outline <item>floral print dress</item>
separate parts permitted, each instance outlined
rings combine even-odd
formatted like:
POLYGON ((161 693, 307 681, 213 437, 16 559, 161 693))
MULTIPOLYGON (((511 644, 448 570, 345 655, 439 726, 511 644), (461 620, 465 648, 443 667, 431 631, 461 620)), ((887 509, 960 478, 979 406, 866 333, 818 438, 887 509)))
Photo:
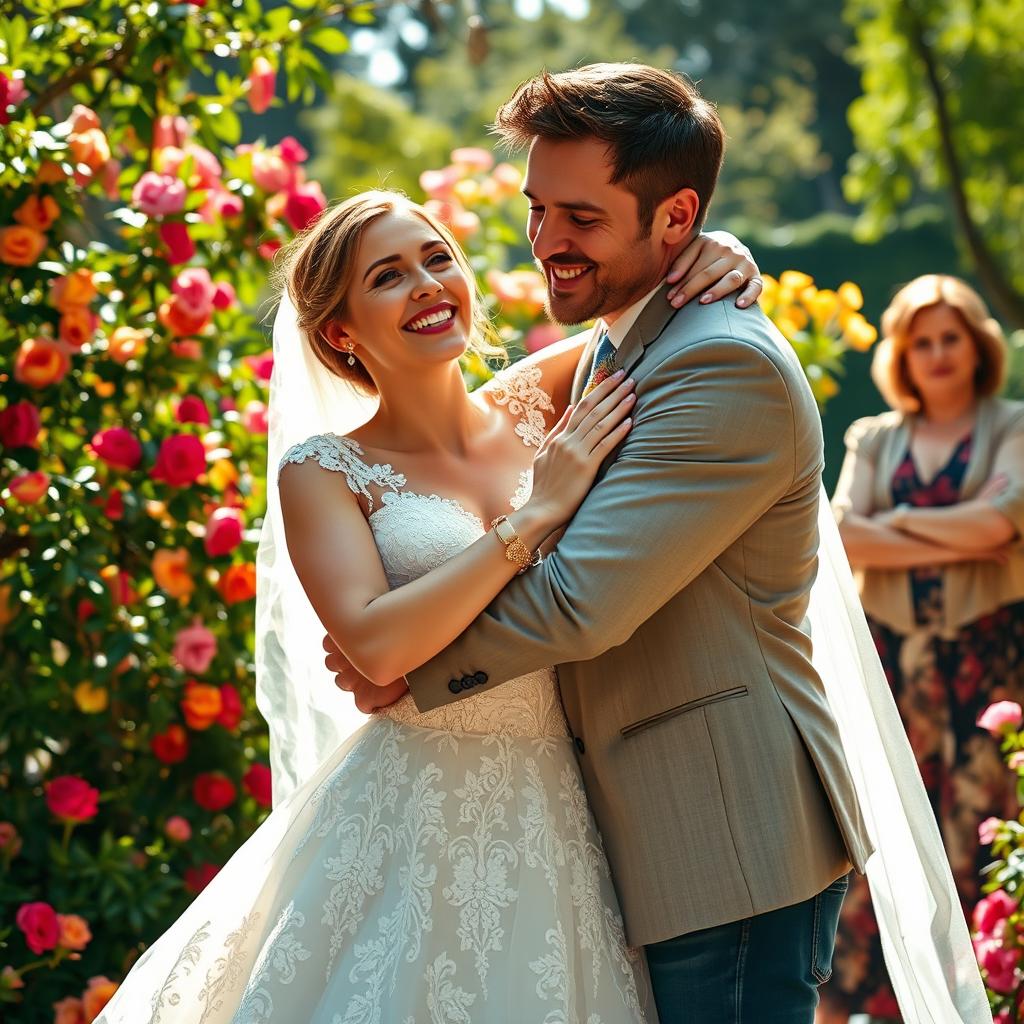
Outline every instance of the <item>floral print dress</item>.
MULTIPOLYGON (((980 873, 988 858, 987 849, 979 845, 978 826, 986 817, 1016 815, 1015 778, 1005 767, 994 739, 975 725, 980 712, 994 700, 1024 698, 1024 601, 1005 606, 960 628, 952 640, 940 635, 943 606, 942 574, 938 568, 919 567, 908 571, 917 628, 906 636, 868 618, 872 634, 929 794, 966 915, 980 897, 980 873)), ((899 1011, 888 981, 866 879, 854 876, 841 916, 831 981, 822 991, 822 1005, 834 1011, 866 1013, 877 1019, 899 1019, 899 1011)), ((959 443, 946 464, 929 484, 922 483, 909 448, 892 479, 892 501, 918 507, 943 507, 958 503, 974 440, 969 435, 959 443)))

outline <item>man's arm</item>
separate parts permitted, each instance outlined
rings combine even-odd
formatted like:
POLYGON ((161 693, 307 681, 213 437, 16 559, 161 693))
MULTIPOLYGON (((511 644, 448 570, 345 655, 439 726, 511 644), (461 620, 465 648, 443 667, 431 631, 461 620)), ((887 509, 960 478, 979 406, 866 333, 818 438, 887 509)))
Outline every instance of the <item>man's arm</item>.
POLYGON ((628 639, 635 630, 719 556, 792 486, 795 470, 794 416, 787 386, 772 360, 756 346, 731 339, 700 342, 672 351, 638 379, 634 426, 616 461, 583 502, 552 555, 510 583, 472 625, 445 650, 406 677, 418 708, 422 712, 552 664, 591 659, 628 639))

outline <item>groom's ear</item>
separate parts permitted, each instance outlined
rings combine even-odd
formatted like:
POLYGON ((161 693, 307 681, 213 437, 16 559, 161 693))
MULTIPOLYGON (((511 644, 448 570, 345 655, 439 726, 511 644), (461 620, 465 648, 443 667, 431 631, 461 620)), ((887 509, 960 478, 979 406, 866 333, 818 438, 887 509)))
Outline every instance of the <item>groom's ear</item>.
POLYGON ((660 204, 657 216, 661 217, 665 226, 662 240, 667 247, 689 242, 697 222, 700 210, 700 201, 695 191, 690 188, 683 188, 670 196, 660 204))
POLYGON ((332 348, 340 351, 345 350, 351 341, 350 336, 339 322, 333 321, 328 324, 323 330, 323 335, 332 348))

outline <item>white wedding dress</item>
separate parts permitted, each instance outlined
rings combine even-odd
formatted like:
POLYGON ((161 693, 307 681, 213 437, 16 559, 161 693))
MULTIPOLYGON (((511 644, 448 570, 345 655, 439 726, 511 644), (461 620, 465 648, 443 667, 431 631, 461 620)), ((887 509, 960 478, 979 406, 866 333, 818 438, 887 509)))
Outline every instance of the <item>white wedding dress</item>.
MULTIPOLYGON (((309 782, 283 801, 163 937, 146 951, 97 1021, 101 1024, 641 1024, 654 1018, 643 956, 627 947, 609 871, 581 783, 552 672, 545 669, 422 715, 408 696, 374 717, 342 745, 309 782)), ((353 441, 328 433, 291 448, 284 461, 315 459, 327 470, 344 473, 351 488, 373 501, 371 487, 381 496, 368 519, 392 588, 426 573, 484 534, 484 524, 454 501, 404 490, 405 479, 388 466, 367 465, 353 441)), ((533 441, 532 408, 504 392, 524 442, 533 441)), ((511 505, 524 502, 531 483, 526 473, 511 505)))

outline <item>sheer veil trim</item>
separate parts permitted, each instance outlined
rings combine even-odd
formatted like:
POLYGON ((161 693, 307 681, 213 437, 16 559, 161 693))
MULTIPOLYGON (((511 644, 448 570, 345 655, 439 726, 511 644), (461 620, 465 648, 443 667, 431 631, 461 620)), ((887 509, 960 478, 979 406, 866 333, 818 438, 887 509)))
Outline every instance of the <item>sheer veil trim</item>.
POLYGON ((278 472, 287 449, 315 435, 327 433, 346 434, 368 420, 376 409, 376 400, 364 396, 321 364, 298 326, 295 307, 286 291, 281 298, 273 326, 273 372, 270 386, 266 513, 258 546, 255 651, 257 704, 269 726, 274 805, 307 781, 327 757, 366 720, 350 701, 341 698, 323 662, 322 638, 324 631, 294 572, 287 551, 279 501, 278 472))
POLYGON ((813 664, 822 680, 837 723, 865 822, 875 848, 866 868, 888 972, 906 1024, 991 1024, 992 1018, 940 834, 921 777, 870 634, 842 543, 823 488, 819 506, 819 564, 808 613, 813 644, 813 664))

